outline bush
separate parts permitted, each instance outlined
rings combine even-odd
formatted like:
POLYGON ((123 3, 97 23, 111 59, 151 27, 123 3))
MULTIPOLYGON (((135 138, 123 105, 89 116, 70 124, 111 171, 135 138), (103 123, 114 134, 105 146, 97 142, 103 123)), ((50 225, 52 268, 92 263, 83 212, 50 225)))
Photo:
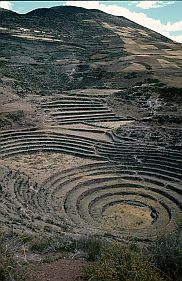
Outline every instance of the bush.
POLYGON ((57 235, 51 238, 44 237, 42 237, 39 239, 32 240, 30 246, 30 250, 34 252, 44 253, 60 251, 66 252, 70 252, 74 251, 75 247, 76 247, 76 243, 73 239, 69 239, 69 240, 61 236, 57 235))
POLYGON ((5 234, 2 230, 2 232, 0 232, 0 281, 25 281, 27 276, 26 273, 25 262, 18 262, 15 257, 15 252, 22 252, 22 248, 24 250, 27 239, 29 240, 31 239, 27 236, 18 235, 14 233, 10 232, 5 234))
MULTIPOLYGON (((0 280, 9 280, 12 274, 14 267, 13 269, 14 262, 12 254, 11 254, 6 246, 6 245, 1 244, 0 246, 0 280)), ((0 242, 1 243, 1 240, 0 242)))
POLYGON ((182 275, 182 243, 181 232, 179 229, 179 231, 173 234, 165 236, 160 239, 153 244, 148 247, 148 255, 151 261, 155 266, 157 268, 163 272, 168 276, 174 280, 181 280, 180 278, 182 275))
POLYGON ((90 261, 95 261, 99 257, 104 246, 104 243, 102 239, 98 237, 90 236, 86 237, 88 238, 83 238, 78 240, 77 245, 77 250, 81 250, 85 252, 87 255, 87 260, 90 261))
POLYGON ((14 280, 14 275, 15 271, 16 263, 13 256, 13 251, 11 247, 12 245, 12 241, 8 241, 6 236, 2 233, 0 233, 0 279, 1 281, 5 281, 14 280))
POLYGON ((141 252, 135 247, 122 245, 116 242, 107 248, 103 249, 99 261, 95 265, 87 268, 86 271, 87 280, 92 281, 163 281, 165 280, 161 275, 155 268, 153 264, 148 261, 141 252))
POLYGON ((166 102, 173 103, 177 103, 181 104, 182 102, 182 90, 181 88, 171 87, 161 87, 163 88, 158 88, 156 89, 159 94, 161 99, 162 99, 166 102))
POLYGON ((103 243, 101 239, 93 236, 83 237, 79 239, 75 239, 58 235, 56 235, 48 239, 47 237, 39 239, 34 239, 30 244, 30 250, 34 252, 44 253, 55 252, 69 252, 73 253, 79 251, 83 251, 87 260, 92 261, 96 260, 100 253, 103 246, 103 243))

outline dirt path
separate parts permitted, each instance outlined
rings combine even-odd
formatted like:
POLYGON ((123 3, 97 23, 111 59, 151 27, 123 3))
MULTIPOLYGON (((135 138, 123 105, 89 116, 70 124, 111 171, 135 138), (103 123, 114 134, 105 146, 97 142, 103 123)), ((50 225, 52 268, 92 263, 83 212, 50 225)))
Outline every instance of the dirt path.
POLYGON ((81 259, 64 258, 50 263, 39 263, 35 262, 30 264, 27 269, 27 277, 26 281, 81 281, 85 280, 84 277, 84 269, 88 264, 89 263, 81 259))

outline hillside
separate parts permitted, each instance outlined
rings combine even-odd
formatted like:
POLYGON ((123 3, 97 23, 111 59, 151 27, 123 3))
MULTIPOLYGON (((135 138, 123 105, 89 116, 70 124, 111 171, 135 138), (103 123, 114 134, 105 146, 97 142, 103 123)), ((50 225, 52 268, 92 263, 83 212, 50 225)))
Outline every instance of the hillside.
POLYGON ((26 14, 19 14, 6 10, 0 9, 0 126, 0 197, 1 201, 0 221, 3 228, 32 235, 42 234, 49 237, 56 233, 73 237, 95 235, 117 240, 125 239, 148 242, 175 230, 181 219, 182 206, 181 193, 181 161, 182 83, 182 45, 137 24, 123 17, 117 17, 99 11, 67 6, 33 10, 26 14))

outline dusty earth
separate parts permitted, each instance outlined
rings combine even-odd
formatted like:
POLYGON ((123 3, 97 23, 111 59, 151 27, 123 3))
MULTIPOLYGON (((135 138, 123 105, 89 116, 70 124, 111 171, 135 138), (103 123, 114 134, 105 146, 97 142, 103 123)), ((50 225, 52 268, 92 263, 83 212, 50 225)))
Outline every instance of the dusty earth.
POLYGON ((42 264, 32 263, 32 264, 28 266, 27 274, 28 276, 26 280, 29 281, 35 280, 38 281, 80 281, 84 280, 84 270, 88 264, 85 260, 77 259, 70 259, 66 258, 64 259, 60 259, 56 261, 49 263, 40 263, 42 264))

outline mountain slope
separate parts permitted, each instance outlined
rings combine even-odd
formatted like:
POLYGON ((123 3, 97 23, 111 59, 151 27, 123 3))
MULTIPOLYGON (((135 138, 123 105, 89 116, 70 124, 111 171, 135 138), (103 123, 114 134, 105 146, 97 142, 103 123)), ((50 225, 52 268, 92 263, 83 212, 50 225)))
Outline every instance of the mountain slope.
POLYGON ((0 18, 0 99, 0 195, 1 199, 0 218, 1 225, 14 231, 35 234, 45 233, 49 237, 54 233, 74 236, 99 234, 110 239, 135 239, 135 241, 152 241, 161 236, 175 230, 181 219, 182 210, 181 189, 181 135, 182 91, 181 86, 182 46, 163 36, 122 17, 117 17, 98 11, 72 7, 56 7, 48 9, 38 9, 24 15, 3 11, 6 16, 0 18))
POLYGON ((50 8, 34 10, 24 15, 1 9, 0 14, 1 31, 0 35, 1 45, 0 71, 1 77, 1 88, 6 90, 10 88, 12 92, 22 98, 28 95, 53 95, 65 91, 70 91, 78 89, 96 89, 120 92, 117 96, 111 95, 107 101, 116 113, 123 112, 128 116, 139 118, 152 115, 154 111, 164 114, 181 115, 180 107, 181 103, 181 91, 177 91, 177 103, 168 103, 166 108, 165 93, 167 86, 168 98, 173 96, 174 90, 169 87, 182 87, 182 46, 155 32, 141 26, 123 17, 117 17, 95 10, 88 10, 83 8, 64 6, 50 8), (135 87, 142 87, 141 93, 135 87), (156 91, 157 87, 165 90, 156 91), (157 97, 160 101, 155 105, 157 97), (170 110, 175 107, 175 112, 170 110), (126 112, 126 103, 128 108, 126 112))
MULTIPOLYGON (((10 42, 9 50, 3 51, 5 56, 12 54, 11 45, 18 44, 18 37, 26 45, 31 43, 29 39, 38 40, 37 57, 34 52, 32 59, 38 64, 40 63, 38 53, 41 53, 41 63, 44 63, 46 70, 46 65, 51 64, 52 76, 57 72, 62 76, 62 83, 59 85, 65 89, 70 89, 84 87, 101 87, 124 88, 129 86, 136 82, 141 81, 143 77, 154 76, 171 85, 174 85, 173 77, 175 72, 176 79, 175 84, 180 85, 181 69, 182 64, 181 59, 181 45, 173 42, 167 38, 157 33, 140 26, 122 17, 117 17, 93 10, 88 10, 81 8, 63 6, 46 9, 38 9, 24 15, 20 15, 15 17, 8 17, 0 22, 2 27, 6 28, 11 27, 11 32, 2 35, 1 38, 10 42), (121 74, 136 72, 139 74, 134 74, 127 78, 121 74), (59 62, 64 59, 64 66, 59 62), (47 55, 48 50, 51 55, 47 55), (88 80, 85 76, 89 77, 89 82, 88 80)), ((16 55, 30 56, 29 50, 28 46, 23 49, 20 45, 16 51, 16 55)), ((36 70, 32 68, 31 72, 35 74, 36 70)))

